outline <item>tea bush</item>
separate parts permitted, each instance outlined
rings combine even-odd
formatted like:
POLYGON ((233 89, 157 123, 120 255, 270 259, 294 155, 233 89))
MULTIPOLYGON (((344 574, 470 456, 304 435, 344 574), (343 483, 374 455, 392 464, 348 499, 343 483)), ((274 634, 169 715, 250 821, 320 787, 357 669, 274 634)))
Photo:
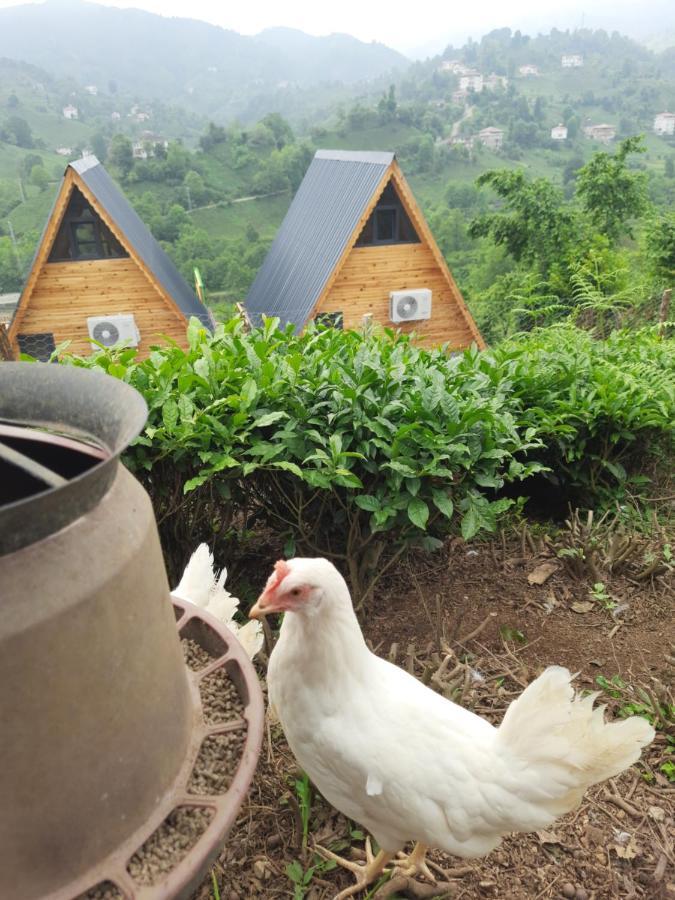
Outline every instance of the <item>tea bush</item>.
POLYGON ((494 529, 497 516, 513 502, 488 496, 508 479, 523 478, 540 467, 538 462, 516 459, 537 448, 536 428, 525 426, 509 407, 510 380, 490 356, 475 353, 449 360, 445 352, 420 350, 403 337, 311 329, 299 337, 277 329, 275 320, 246 335, 236 320, 219 327, 212 338, 194 320, 189 327, 189 350, 166 346, 137 363, 133 351, 102 352, 75 364, 99 366, 134 385, 145 396, 150 410, 147 426, 126 457, 152 495, 166 553, 181 560, 199 539, 213 540, 254 517, 262 517, 287 535, 288 549, 329 556, 343 562, 355 591, 363 596, 377 575, 411 544, 435 548, 456 517, 467 540, 483 529, 494 529))
POLYGON ((675 340, 661 338, 656 328, 614 332, 605 340, 595 340, 587 331, 565 324, 520 335, 500 345, 493 353, 497 366, 508 372, 512 383, 511 401, 521 410, 522 421, 535 429, 544 446, 535 456, 563 480, 574 502, 601 504, 617 497, 629 478, 653 458, 672 459, 675 421, 675 340))
POLYGON ((194 319, 188 329, 189 350, 166 345, 139 362, 133 350, 101 352, 86 360, 71 358, 71 364, 98 366, 138 388, 150 406, 147 428, 128 452, 126 461, 146 485, 153 499, 165 551, 178 569, 200 539, 214 545, 264 520, 286 537, 287 551, 326 555, 343 563, 356 594, 365 599, 376 579, 411 545, 433 550, 456 523, 465 538, 494 529, 498 518, 513 502, 498 495, 504 484, 550 468, 575 487, 599 494, 626 480, 631 463, 671 433, 675 410, 673 345, 650 331, 614 335, 600 342, 572 326, 551 327, 512 339, 492 351, 469 350, 454 356, 415 347, 406 336, 310 328, 300 336, 278 329, 274 319, 248 335, 234 319, 210 336, 194 319))

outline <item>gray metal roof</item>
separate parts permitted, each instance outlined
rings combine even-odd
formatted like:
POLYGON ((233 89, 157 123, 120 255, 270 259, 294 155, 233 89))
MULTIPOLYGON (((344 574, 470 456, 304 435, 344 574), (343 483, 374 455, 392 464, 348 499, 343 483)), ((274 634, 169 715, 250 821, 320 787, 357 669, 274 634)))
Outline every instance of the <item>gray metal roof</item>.
POLYGON ((279 317, 282 326, 290 322, 298 329, 303 326, 346 247, 347 243, 393 159, 394 153, 318 150, 311 163, 249 292, 245 305, 249 317, 254 324, 260 324, 262 315, 279 317))
POLYGON ((114 223, 126 242, 131 246, 177 306, 186 317, 195 316, 207 327, 213 327, 213 317, 190 288, 171 260, 95 156, 89 156, 72 162, 68 165, 78 174, 97 202, 114 223))

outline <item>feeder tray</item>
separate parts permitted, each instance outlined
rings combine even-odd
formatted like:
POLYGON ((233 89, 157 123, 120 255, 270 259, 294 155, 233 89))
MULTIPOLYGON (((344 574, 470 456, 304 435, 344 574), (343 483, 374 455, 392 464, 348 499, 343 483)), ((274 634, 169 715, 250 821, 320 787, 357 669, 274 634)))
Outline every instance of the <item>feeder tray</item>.
POLYGON ((119 462, 119 456, 144 425, 147 411, 141 396, 120 381, 92 371, 46 364, 2 363, 0 367, 0 716, 6 741, 0 741, 0 896, 20 900, 153 900, 189 897, 221 850, 253 776, 262 739, 263 703, 256 672, 238 641, 225 626, 196 606, 171 599, 149 497, 119 462))

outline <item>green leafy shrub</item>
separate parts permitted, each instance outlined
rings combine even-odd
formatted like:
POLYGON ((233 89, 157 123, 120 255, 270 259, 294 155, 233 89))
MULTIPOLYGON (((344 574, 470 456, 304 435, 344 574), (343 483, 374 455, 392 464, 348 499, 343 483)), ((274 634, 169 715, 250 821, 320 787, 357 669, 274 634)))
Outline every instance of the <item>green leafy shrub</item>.
POLYGON ((521 410, 522 421, 531 426, 545 449, 536 452, 536 458, 560 477, 587 504, 609 499, 648 458, 671 455, 675 423, 675 340, 661 340, 655 328, 614 332, 605 340, 596 340, 587 332, 567 324, 520 335, 502 344, 494 353, 496 364, 508 370, 512 383, 511 402, 521 410))
POLYGON ((312 328, 300 336, 278 330, 273 320, 248 335, 232 320, 210 337, 194 320, 189 329, 189 350, 166 346, 137 363, 133 351, 103 352, 76 364, 99 366, 139 388, 149 404, 149 417, 146 429, 126 458, 152 495, 166 553, 179 566, 198 540, 211 541, 241 526, 243 513, 263 518, 286 535, 288 550, 327 555, 343 563, 356 593, 364 597, 373 581, 407 546, 437 547, 455 517, 465 538, 495 527, 497 516, 514 501, 493 497, 506 479, 522 478, 539 468, 538 462, 515 459, 536 448, 535 427, 521 428, 508 403, 509 374, 488 355, 472 352, 449 359, 444 352, 418 349, 407 338, 312 328))
POLYGON ((550 468, 593 504, 622 485, 647 451, 654 452, 672 433, 675 414, 673 341, 660 340, 654 330, 615 334, 603 342, 568 324, 521 335, 490 351, 471 350, 449 357, 444 350, 421 350, 403 336, 310 328, 301 336, 279 330, 275 319, 247 335, 233 319, 210 336, 194 319, 189 328, 189 350, 166 345, 138 363, 133 350, 102 352, 73 364, 100 367, 140 389, 150 406, 147 426, 126 457, 152 495, 166 556, 178 570, 201 539, 213 545, 264 521, 285 537, 287 553, 303 552, 335 558, 348 573, 354 593, 364 599, 379 576, 409 547, 437 548, 451 527, 458 527, 466 539, 495 528, 499 516, 514 502, 499 495, 504 484, 550 468))

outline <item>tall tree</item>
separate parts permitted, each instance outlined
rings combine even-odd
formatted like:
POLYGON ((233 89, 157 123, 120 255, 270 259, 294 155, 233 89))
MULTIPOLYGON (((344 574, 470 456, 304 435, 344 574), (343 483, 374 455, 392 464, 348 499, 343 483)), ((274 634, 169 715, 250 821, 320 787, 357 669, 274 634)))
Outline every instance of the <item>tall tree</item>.
POLYGON ((629 169, 627 162, 629 155, 645 152, 643 137, 628 137, 620 143, 615 154, 604 152, 596 153, 587 164, 580 169, 577 176, 576 194, 594 226, 612 241, 616 241, 624 234, 632 236, 630 221, 645 212, 648 207, 646 173, 629 169))

